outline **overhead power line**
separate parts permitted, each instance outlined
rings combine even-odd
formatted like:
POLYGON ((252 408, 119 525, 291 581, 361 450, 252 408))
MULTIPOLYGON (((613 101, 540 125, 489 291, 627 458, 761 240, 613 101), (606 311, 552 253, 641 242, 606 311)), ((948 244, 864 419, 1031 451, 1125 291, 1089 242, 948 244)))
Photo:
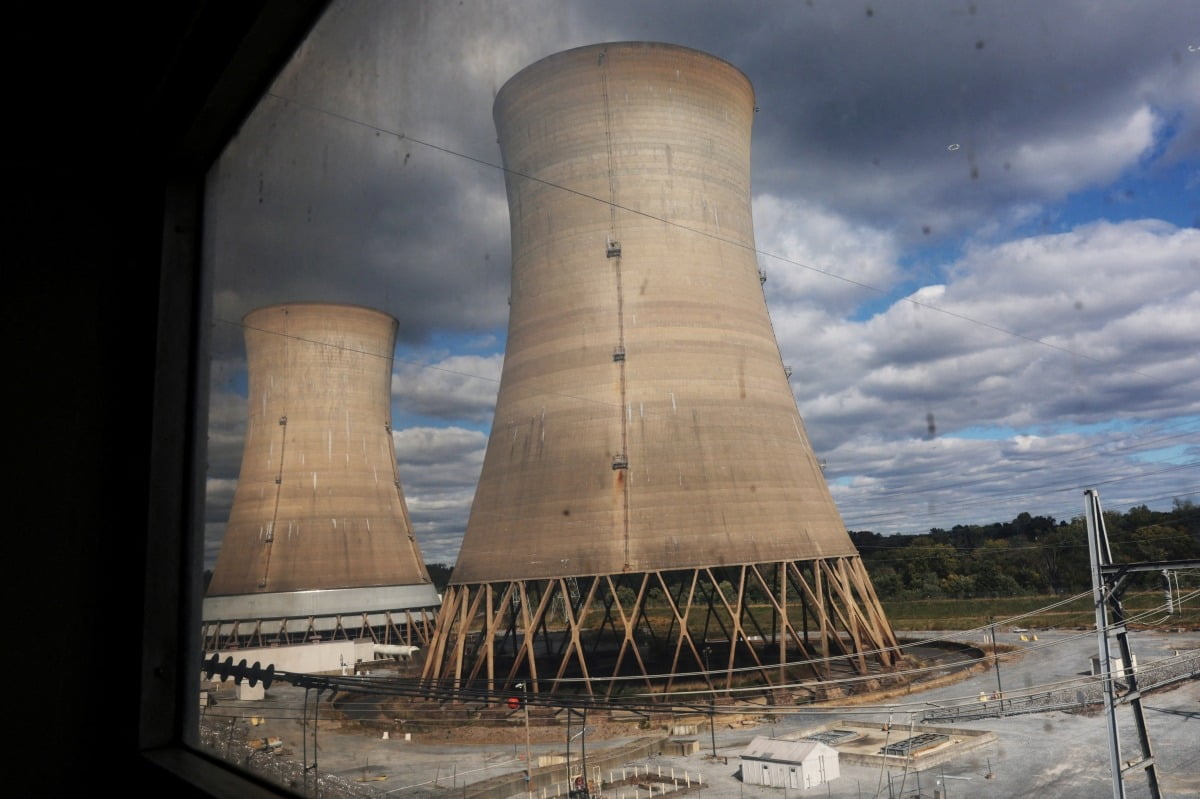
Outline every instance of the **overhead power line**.
MULTIPOLYGON (((758 248, 753 245, 719 234, 682 224, 664 217, 506 167, 502 164, 462 152, 449 147, 415 137, 404 132, 381 126, 313 104, 268 91, 265 96, 378 133, 396 137, 399 141, 407 141, 441 153, 527 180, 634 215, 649 219, 685 232, 715 240, 723 244, 751 251, 756 255, 792 265, 832 279, 886 296, 890 294, 889 290, 794 259, 758 248)), ((1040 346, 1099 364, 1107 364, 1104 360, 952 310, 910 297, 899 297, 900 301, 1040 346)), ((1135 369, 1119 366, 1117 370, 1157 382, 1161 379, 1135 369)))

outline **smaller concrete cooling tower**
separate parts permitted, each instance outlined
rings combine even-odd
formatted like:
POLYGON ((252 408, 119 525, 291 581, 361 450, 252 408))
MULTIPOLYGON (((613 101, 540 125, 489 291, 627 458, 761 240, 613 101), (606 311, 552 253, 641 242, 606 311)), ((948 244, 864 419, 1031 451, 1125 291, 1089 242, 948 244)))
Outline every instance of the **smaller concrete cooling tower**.
POLYGON ((439 601, 414 538, 397 469, 391 427, 391 378, 397 321, 384 313, 361 307, 316 303, 298 303, 259 308, 244 318, 249 380, 248 415, 241 471, 225 535, 203 606, 206 646, 212 648, 332 637, 423 640, 439 601))

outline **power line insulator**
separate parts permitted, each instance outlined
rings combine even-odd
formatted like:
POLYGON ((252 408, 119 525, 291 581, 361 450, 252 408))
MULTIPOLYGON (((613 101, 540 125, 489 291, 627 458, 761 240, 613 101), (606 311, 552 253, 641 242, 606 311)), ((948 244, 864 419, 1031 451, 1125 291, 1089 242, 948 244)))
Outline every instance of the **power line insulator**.
POLYGON ((264 688, 269 688, 274 679, 274 664, 268 664, 265 668, 257 661, 251 666, 247 665, 245 658, 234 664, 232 657, 227 657, 224 661, 220 660, 219 655, 214 654, 210 659, 204 662, 204 671, 206 679, 210 680, 216 675, 222 681, 233 679, 235 684, 240 684, 244 678, 252 688, 261 682, 264 688))

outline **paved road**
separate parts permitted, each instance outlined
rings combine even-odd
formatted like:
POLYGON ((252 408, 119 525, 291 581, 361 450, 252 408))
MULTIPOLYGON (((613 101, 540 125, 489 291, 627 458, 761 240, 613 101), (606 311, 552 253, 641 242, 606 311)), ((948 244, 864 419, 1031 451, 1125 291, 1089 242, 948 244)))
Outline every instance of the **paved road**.
MULTIPOLYGON (((788 793, 855 799, 889 797, 889 778, 892 797, 920 795, 985 799, 1038 796, 1060 799, 1096 799, 1113 795, 1109 776, 1107 724, 1103 713, 1051 712, 958 722, 958 728, 995 731, 996 741, 920 774, 842 763, 840 778, 824 787, 788 793)), ((410 797, 461 795, 463 784, 523 769, 524 742, 487 745, 435 742, 322 730, 318 730, 317 749, 319 771, 341 775, 363 791, 410 797)), ((742 784, 737 757, 755 735, 785 735, 844 718, 903 727, 919 721, 928 709, 977 701, 979 694, 997 690, 997 672, 991 668, 956 684, 918 692, 875 707, 846 707, 834 713, 797 712, 753 728, 717 724, 699 736, 703 751, 684 757, 661 756, 640 763, 650 769, 702 775, 709 799, 785 799, 783 790, 742 784), (714 737, 717 760, 711 759, 714 737)), ((1164 796, 1200 797, 1200 680, 1190 680, 1145 697, 1146 721, 1164 796)), ((1018 633, 998 632, 997 642, 1019 648, 999 661, 1000 686, 1006 695, 1079 679, 1089 673, 1096 642, 1094 634, 1076 631, 1036 631, 1038 641, 1021 641, 1018 633)), ((304 690, 278 684, 258 703, 224 700, 213 710, 264 719, 247 734, 258 737, 278 736, 299 760, 304 742, 311 763, 312 745, 303 739, 299 719, 304 690)), ((1179 650, 1200 650, 1200 633, 1141 632, 1130 635, 1139 666, 1172 656, 1179 650)), ((1137 738, 1130 709, 1119 710, 1122 755, 1135 755, 1137 738)), ((1144 775, 1138 772, 1125 780, 1128 799, 1149 796, 1144 775)), ((532 753, 563 753, 565 741, 531 745, 532 753)), ((920 633, 926 637, 954 637, 957 633, 920 633)))

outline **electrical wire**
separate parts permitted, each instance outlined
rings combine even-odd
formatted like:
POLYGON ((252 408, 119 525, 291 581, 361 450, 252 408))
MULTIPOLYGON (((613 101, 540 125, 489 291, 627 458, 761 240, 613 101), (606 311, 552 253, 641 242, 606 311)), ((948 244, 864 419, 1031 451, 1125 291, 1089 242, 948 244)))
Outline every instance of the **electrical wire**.
MULTIPOLYGON (((879 287, 851 279, 797 260, 784 257, 708 231, 696 229, 650 213, 628 207, 558 184, 508 169, 502 165, 388 128, 371 124, 359 119, 273 92, 268 92, 267 96, 303 109, 406 141, 505 173, 544 184, 553 189, 577 195, 628 213, 645 217, 687 232, 715 239, 723 243, 752 250, 756 255, 780 261, 883 294, 888 293, 879 287)), ((977 319, 909 297, 904 301, 1009 335, 1070 354, 1074 357, 1100 361, 1084 354, 977 319)), ((401 361, 423 368, 498 384, 498 379, 424 363, 401 361)), ((1084 482, 1095 485, 1109 485, 1139 479, 1156 474, 1152 472, 1131 476, 1117 476, 1084 482)), ((853 518, 864 524, 896 518, 892 513, 853 518)), ((579 401, 609 405, 594 398, 565 394, 561 396, 579 401)), ((911 487, 902 492, 884 493, 878 496, 911 496, 918 490, 911 487)), ((1015 496, 1032 496, 1045 495, 1047 488, 1019 493, 1015 496)), ((962 484, 968 487, 988 482, 991 478, 982 478, 976 482, 968 481, 962 484)), ((1048 489, 1052 492, 1076 490, 1076 485, 1048 489)), ((1154 379, 1149 375, 1134 369, 1123 369, 1133 374, 1154 379)), ((978 504, 993 504, 995 499, 977 499, 978 504)), ((1193 462, 1175 468, 1191 468, 1200 462, 1193 462)), ((964 508, 963 503, 956 503, 956 508, 964 508)))
MULTIPOLYGON (((507 697, 509 693, 466 687, 447 689, 432 688, 418 680, 404 681, 357 676, 353 677, 329 678, 328 682, 342 690, 370 690, 380 693, 430 699, 477 700, 490 704, 507 697)), ((599 708, 642 709, 648 712, 662 712, 662 693, 635 693, 616 700, 597 699, 589 696, 567 698, 558 694, 547 697, 528 695, 524 699, 531 705, 542 704, 599 708)), ((1008 660, 1046 647, 1055 646, 1095 634, 1090 631, 1061 639, 1048 641, 1013 653, 999 653, 889 673, 890 677, 909 677, 934 671, 966 668, 993 660, 1008 660)), ((672 706, 690 706, 692 712, 740 712, 737 708, 715 708, 702 702, 703 698, 715 692, 707 690, 671 692, 672 706), (696 702, 689 705, 689 698, 700 697, 696 702)), ((772 690, 810 689, 849 685, 878 678, 881 674, 771 685, 772 690)), ((854 705, 857 713, 900 708, 928 703, 889 703, 879 706, 854 705)), ((1123 624, 1135 624, 1161 611, 1157 607, 1128 617, 1123 624)), ((763 685, 745 689, 734 689, 720 692, 730 694, 761 693, 763 685)), ((793 706, 796 710, 813 711, 818 709, 817 702, 793 706)), ((1200 596, 1199 589, 1180 597, 1180 604, 1200 596)), ((1039 611, 1035 611, 996 622, 1002 624, 1022 619, 1039 611)), ((826 710, 845 711, 844 707, 836 704, 820 703, 826 710)), ((977 632, 992 627, 994 623, 959 633, 977 632)), ((1079 598, 1072 597, 1045 607, 1051 608, 1079 598)), ((1036 693, 1053 684, 1025 689, 1036 693)), ((774 712, 784 712, 788 706, 778 706, 774 712)), ((276 673, 278 679, 287 679, 286 673, 276 673)), ((927 642, 942 640, 930 638, 927 642)), ((563 680, 564 685, 573 680, 563 680)))
MULTIPOLYGON (((1184 464, 1176 464, 1151 471, 1141 471, 1135 474, 1101 479, 1077 481, 1057 486, 1042 486, 1024 491, 1009 491, 1004 495, 1010 499, 1022 497, 1043 497, 1049 494, 1077 491, 1079 482, 1094 486, 1118 484, 1179 470, 1200 466, 1200 461, 1192 461, 1184 464)), ((920 484, 908 487, 902 491, 893 489, 880 492, 867 492, 862 499, 875 502, 921 496, 926 490, 936 489, 940 492, 955 488, 969 488, 993 482, 991 475, 974 480, 924 487, 920 484)), ((848 510, 845 515, 857 527, 868 526, 901 516, 907 518, 910 512, 902 510, 853 515, 848 510)), ((266 334, 283 336, 317 346, 334 346, 326 342, 316 341, 292 334, 255 328, 240 322, 217 320, 266 334)), ((955 509, 959 512, 974 507, 983 507, 995 504, 996 498, 991 496, 955 501, 955 509)), ((498 384, 499 380, 428 364, 415 363, 420 367, 452 374, 463 377, 482 379, 498 384)), ((557 397, 614 408, 618 405, 595 398, 556 392, 557 397)), ((1173 440, 1194 433, 1189 431, 1177 435, 1165 436, 1129 445, 1130 450, 1137 445, 1173 440)), ((672 414, 657 414, 652 410, 643 415, 667 421, 672 424, 682 423, 672 414)), ((337 345, 341 349, 369 357, 390 358, 388 354, 373 353, 337 345)), ((495 518, 502 515, 494 511, 480 509, 476 512, 495 518)), ((1032 472, 1045 467, 1031 466, 1017 473, 1032 472)), ((1111 447, 1106 441, 1090 446, 1094 448, 1111 447)), ((1066 463, 1080 460, 1074 457, 1066 463)), ((1083 448, 1070 451, 1077 453, 1083 448)))
MULTIPOLYGON (((595 202, 626 213, 648 219, 679 230, 752 252, 753 254, 801 268, 885 296, 891 294, 888 290, 793 259, 757 248, 753 245, 715 233, 686 225, 646 211, 628 206, 506 167, 500 164, 415 137, 404 132, 369 123, 360 119, 268 90, 264 96, 379 133, 395 137, 400 141, 406 141, 510 175, 543 185, 549 188, 595 202)), ((1044 347, 1099 364, 1105 364, 1104 360, 1030 336, 945 308, 909 297, 900 297, 900 301, 1044 347)), ((1126 372, 1158 382, 1159 378, 1128 367, 1117 367, 1118 371, 1126 372)))

